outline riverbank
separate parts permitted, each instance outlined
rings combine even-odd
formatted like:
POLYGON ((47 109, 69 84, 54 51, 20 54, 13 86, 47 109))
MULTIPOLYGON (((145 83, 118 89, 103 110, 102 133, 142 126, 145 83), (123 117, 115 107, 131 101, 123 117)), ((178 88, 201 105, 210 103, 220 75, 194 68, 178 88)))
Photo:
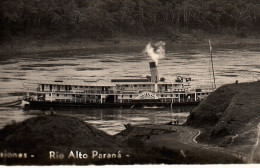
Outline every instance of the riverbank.
POLYGON ((77 53, 78 54, 83 54, 90 51, 114 50, 118 51, 123 50, 130 50, 134 47, 136 48, 140 47, 140 53, 149 40, 153 42, 158 41, 166 41, 167 46, 198 45, 208 45, 208 40, 210 37, 212 45, 216 46, 217 45, 222 46, 229 45, 233 45, 238 47, 242 47, 246 45, 260 45, 259 35, 252 35, 245 37, 240 37, 230 33, 222 34, 211 34, 199 31, 192 31, 189 33, 177 33, 171 37, 158 36, 151 37, 153 36, 141 36, 119 35, 115 37, 99 40, 94 40, 83 38, 69 38, 57 37, 42 39, 36 39, 30 36, 24 37, 10 37, 10 39, 0 44, 0 54, 1 58, 10 57, 10 56, 31 54, 54 55, 69 55, 77 53))
POLYGON ((184 163, 187 164, 216 164, 239 163, 243 163, 245 158, 241 155, 232 151, 230 151, 217 147, 209 145, 203 144, 198 143, 196 139, 201 132, 199 129, 194 128, 182 125, 173 125, 166 123, 167 124, 155 125, 146 125, 136 126, 125 130, 116 135, 120 140, 129 144, 140 144, 141 139, 146 148, 159 148, 164 149, 178 151, 181 156, 186 159, 184 163))
POLYGON ((193 139, 198 133, 196 129, 181 126, 165 125, 146 125, 135 127, 131 126, 115 136, 111 136, 95 128, 79 119, 72 117, 57 115, 47 115, 32 118, 20 123, 9 125, 0 130, 0 152, 4 153, 5 157, 0 157, 0 164, 14 165, 50 165, 57 164, 61 165, 70 164, 84 165, 95 164, 101 165, 106 164, 158 164, 162 163, 167 164, 190 164, 231 163, 242 163, 241 159, 229 153, 209 148, 201 148, 193 139), (23 153, 22 158, 17 158, 16 153, 23 153), (78 155, 80 151, 82 156, 78 155), (85 156, 88 158, 79 158, 85 156))
POLYGON ((258 125, 260 121, 260 103, 259 105, 260 99, 260 81, 256 82, 232 84, 225 85, 219 88, 211 94, 195 108, 187 120, 187 125, 198 128, 202 129, 203 133, 198 137, 198 141, 207 144, 211 144, 235 151, 245 153, 249 159, 252 155, 252 150, 257 145, 255 145, 259 138, 258 134, 259 130, 258 125))

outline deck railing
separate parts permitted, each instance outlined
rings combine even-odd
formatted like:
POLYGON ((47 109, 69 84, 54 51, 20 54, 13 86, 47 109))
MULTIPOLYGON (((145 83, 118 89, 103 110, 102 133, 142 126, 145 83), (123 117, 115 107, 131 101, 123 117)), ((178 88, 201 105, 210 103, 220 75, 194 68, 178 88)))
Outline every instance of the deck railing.
POLYGON ((38 91, 37 89, 36 93, 57 93, 72 94, 114 94, 117 92, 113 91, 93 91, 95 90, 91 91, 92 90, 86 91, 56 91, 58 90, 50 91, 38 91))
MULTIPOLYGON (((63 90, 57 91, 59 90, 48 91, 50 90, 41 91, 38 89, 35 90, 37 91, 33 91, 31 92, 40 93, 56 93, 75 94, 134 94, 144 91, 142 90, 130 91, 112 90, 107 91, 91 90, 78 91, 68 90, 67 91, 63 90)), ((190 90, 176 90, 168 91, 160 90, 156 93, 183 93, 194 92, 197 90, 193 89, 188 89, 190 90)), ((212 92, 212 89, 210 88, 202 88, 200 92, 212 92)))

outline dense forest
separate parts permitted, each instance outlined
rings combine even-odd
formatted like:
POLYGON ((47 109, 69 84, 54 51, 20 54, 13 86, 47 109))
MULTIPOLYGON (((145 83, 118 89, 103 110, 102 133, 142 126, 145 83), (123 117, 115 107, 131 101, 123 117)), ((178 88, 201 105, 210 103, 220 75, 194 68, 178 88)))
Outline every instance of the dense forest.
POLYGON ((57 34, 69 34, 72 36, 84 36, 90 38, 97 38, 112 37, 119 32, 134 35, 148 35, 156 33, 160 34, 169 34, 175 31, 189 31, 195 29, 199 29, 205 31, 219 31, 229 29, 236 31, 260 31, 260 0, 1 0, 0 5, 0 29, 1 37, 10 36, 36 35, 40 37, 57 34))

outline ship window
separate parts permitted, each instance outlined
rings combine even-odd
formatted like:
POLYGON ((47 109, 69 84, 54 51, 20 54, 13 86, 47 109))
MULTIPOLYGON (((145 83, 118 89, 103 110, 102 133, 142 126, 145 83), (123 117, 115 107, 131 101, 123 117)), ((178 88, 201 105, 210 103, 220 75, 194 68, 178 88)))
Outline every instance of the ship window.
POLYGON ((132 95, 128 96, 131 98, 132 98, 132 95))
POLYGON ((164 97, 162 94, 161 97, 164 97))
POLYGON ((145 85, 142 86, 145 87, 145 85))
POLYGON ((48 95, 51 96, 51 94, 48 95))
POLYGON ((125 85, 125 87, 128 87, 128 85, 125 85))
POLYGON ((172 97, 173 97, 172 93, 171 96, 172 97))
POLYGON ((123 94, 122 97, 123 99, 123 94))
POLYGON ((134 87, 137 87, 137 85, 134 85, 134 87))
POLYGON ((77 88, 77 86, 74 87, 77 88))
POLYGON ((57 97, 59 97, 59 94, 57 94, 57 97))
POLYGON ((83 88, 83 86, 80 86, 80 88, 83 88))

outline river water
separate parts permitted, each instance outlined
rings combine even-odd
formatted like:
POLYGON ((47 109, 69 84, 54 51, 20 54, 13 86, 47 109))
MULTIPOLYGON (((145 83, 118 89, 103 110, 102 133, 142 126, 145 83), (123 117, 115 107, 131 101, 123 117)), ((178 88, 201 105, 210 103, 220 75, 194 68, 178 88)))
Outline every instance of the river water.
MULTIPOLYGON (((150 58, 142 52, 145 46, 138 47, 121 47, 106 48, 91 50, 75 50, 59 52, 13 56, 9 58, 0 59, 1 64, 0 69, 0 104, 11 99, 16 100, 24 90, 23 86, 27 81, 36 80, 54 80, 103 79, 110 80, 111 78, 145 76, 150 74, 149 67, 150 58)), ((168 122, 177 117, 180 118, 181 123, 185 122, 190 110, 192 107, 173 107, 172 109, 168 108, 158 108, 144 109, 140 108, 126 109, 115 108, 63 109, 55 109, 55 112, 79 117, 92 124, 98 128, 110 134, 115 134, 124 128, 123 124, 130 123, 134 125, 143 124, 152 124, 168 122)), ((179 75, 192 78, 192 84, 195 86, 204 86, 211 87, 213 82, 210 60, 209 50, 207 45, 166 45, 166 58, 159 61, 158 68, 160 76, 172 81, 179 75)), ((260 50, 259 45, 225 45, 213 46, 213 57, 217 88, 224 84, 233 83, 237 80, 240 82, 246 82, 255 81, 260 79, 260 50)), ((48 111, 34 110, 23 110, 23 107, 0 107, 0 128, 10 123, 24 120, 33 116, 48 113, 48 111)))

